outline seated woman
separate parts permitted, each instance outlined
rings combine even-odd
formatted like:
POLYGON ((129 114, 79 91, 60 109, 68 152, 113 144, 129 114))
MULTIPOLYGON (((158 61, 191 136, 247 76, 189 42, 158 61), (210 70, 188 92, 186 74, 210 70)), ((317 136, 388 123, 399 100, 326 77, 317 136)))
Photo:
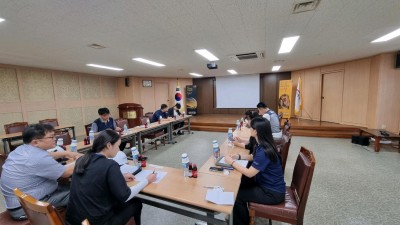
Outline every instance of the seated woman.
POLYGON ((133 174, 121 174, 118 163, 107 158, 113 158, 119 151, 119 146, 121 142, 119 134, 112 130, 108 129, 99 133, 95 140, 91 149, 83 156, 78 159, 76 163, 74 172, 72 176, 72 180, 69 201, 66 214, 66 223, 70 225, 80 224, 84 219, 88 219, 91 225, 120 224, 125 224, 134 216, 135 224, 140 225, 140 219, 142 207, 141 201, 133 196, 140 192, 147 184, 156 181, 156 174, 150 174, 145 181, 143 181, 132 187, 128 187, 126 182, 135 180, 133 174))
POLYGON ((233 223, 238 225, 241 224, 249 224, 249 214, 247 206, 247 202, 254 202, 262 204, 278 204, 285 200, 285 183, 282 170, 280 156, 278 153, 272 137, 271 129, 269 121, 267 119, 258 117, 251 120, 250 127, 251 136, 255 137, 257 144, 254 152, 250 155, 239 155, 225 156, 225 162, 232 165, 235 169, 244 175, 249 178, 255 177, 254 182, 241 183, 234 206, 233 213, 233 223), (234 161, 238 159, 245 159, 253 162, 249 168, 242 167, 234 161))
MULTIPOLYGON (((235 137, 233 143, 235 146, 247 149, 251 152, 248 153, 252 154, 253 153, 256 142, 255 138, 251 136, 250 136, 249 140, 245 140, 241 138, 237 137, 235 137)), ((244 126, 248 127, 250 126, 250 122, 253 118, 257 117, 261 117, 260 116, 255 110, 254 112, 249 110, 245 112, 246 118, 246 125, 244 126)))

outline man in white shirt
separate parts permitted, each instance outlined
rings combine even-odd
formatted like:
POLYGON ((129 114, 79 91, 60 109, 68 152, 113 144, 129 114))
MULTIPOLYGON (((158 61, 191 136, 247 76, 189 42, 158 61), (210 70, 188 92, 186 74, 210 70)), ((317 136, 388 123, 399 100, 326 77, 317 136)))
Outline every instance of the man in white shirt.
POLYGON ((278 139, 282 138, 282 133, 280 129, 279 118, 277 114, 272 110, 268 108, 266 104, 262 102, 261 102, 257 104, 258 113, 265 118, 270 121, 271 128, 272 134, 274 139, 278 139))

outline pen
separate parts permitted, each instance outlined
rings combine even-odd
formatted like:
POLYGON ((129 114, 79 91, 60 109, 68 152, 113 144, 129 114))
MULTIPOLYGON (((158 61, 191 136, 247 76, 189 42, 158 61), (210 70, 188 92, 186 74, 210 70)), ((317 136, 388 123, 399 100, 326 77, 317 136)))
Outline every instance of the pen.
POLYGON ((153 171, 153 174, 155 174, 155 168, 153 171))

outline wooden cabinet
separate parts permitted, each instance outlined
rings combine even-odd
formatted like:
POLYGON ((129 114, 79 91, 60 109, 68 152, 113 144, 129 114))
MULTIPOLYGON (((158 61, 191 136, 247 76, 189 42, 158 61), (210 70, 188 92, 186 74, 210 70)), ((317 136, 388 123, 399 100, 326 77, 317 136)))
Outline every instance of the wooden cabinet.
POLYGON ((128 123, 128 128, 132 128, 140 125, 140 117, 143 116, 143 108, 140 104, 132 103, 126 103, 118 105, 119 111, 119 118, 122 118, 127 119, 128 123))

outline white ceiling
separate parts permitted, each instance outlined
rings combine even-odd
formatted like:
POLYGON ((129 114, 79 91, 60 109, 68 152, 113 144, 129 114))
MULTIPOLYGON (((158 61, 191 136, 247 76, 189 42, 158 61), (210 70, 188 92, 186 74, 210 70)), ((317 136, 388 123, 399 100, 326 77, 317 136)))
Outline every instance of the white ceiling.
POLYGON ((223 76, 228 74, 227 69, 234 69, 240 74, 249 74, 270 72, 275 60, 283 60, 281 71, 290 71, 370 56, 380 53, 400 50, 400 37, 385 43, 370 44, 371 41, 400 27, 400 0, 321 0, 316 10, 297 14, 292 14, 294 0, 87 0, 83 1, 69 0, 0 0, 0 17, 7 20, 0 24, 0 63, 115 76, 189 77, 188 72, 194 72, 210 76, 223 76), (206 48, 220 58, 217 70, 208 70, 206 66, 207 61, 192 50, 206 48), (252 52, 265 51, 265 59, 234 63, 228 57, 229 55, 252 52), (299 40, 290 54, 278 54, 282 37, 300 35, 299 40), (133 57, 141 57, 165 64, 165 67, 154 67, 132 61, 133 57), (123 68, 120 72, 86 67, 87 62, 123 68), (99 50, 86 47, 93 43, 104 45, 105 49, 99 50))

